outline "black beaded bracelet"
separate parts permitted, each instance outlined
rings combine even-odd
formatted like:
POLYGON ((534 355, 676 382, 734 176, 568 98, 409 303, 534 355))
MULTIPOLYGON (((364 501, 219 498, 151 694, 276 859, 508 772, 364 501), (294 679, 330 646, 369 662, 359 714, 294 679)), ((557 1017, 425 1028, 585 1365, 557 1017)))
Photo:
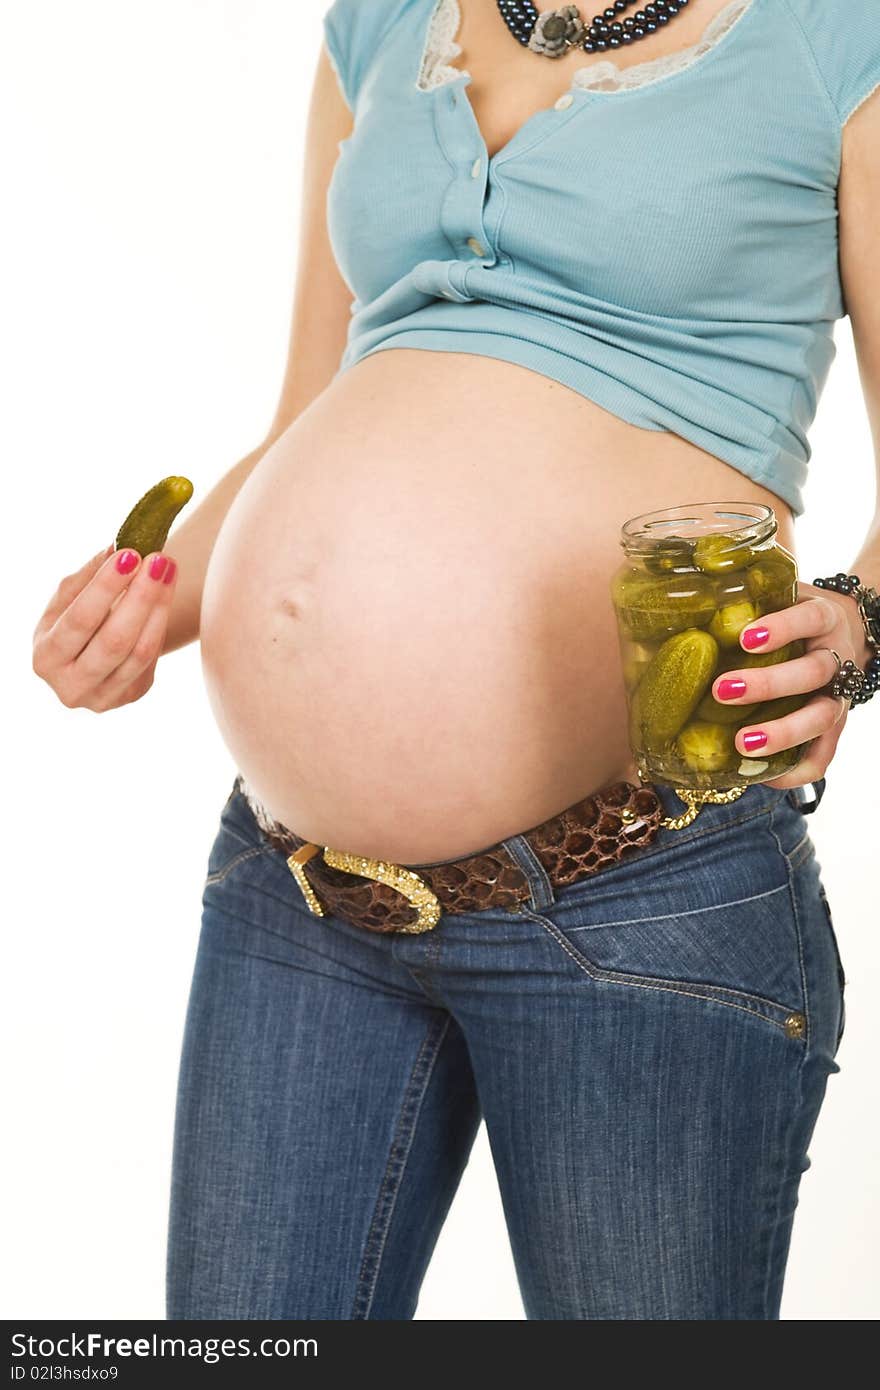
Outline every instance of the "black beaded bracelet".
POLYGON ((855 678, 853 692, 846 691, 852 705, 867 703, 880 688, 880 595, 872 588, 864 588, 858 576, 838 572, 835 576, 813 579, 813 587, 828 589, 856 599, 864 627, 867 643, 875 650, 865 666, 863 675, 855 664, 848 661, 843 663, 841 670, 846 686, 846 677, 855 678))

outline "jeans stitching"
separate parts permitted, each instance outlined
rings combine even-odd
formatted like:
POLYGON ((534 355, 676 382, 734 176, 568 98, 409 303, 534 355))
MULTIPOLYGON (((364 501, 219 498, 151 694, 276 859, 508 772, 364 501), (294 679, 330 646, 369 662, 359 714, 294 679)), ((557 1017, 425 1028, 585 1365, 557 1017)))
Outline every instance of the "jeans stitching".
POLYGON ((555 899, 553 885, 545 867, 525 835, 518 833, 503 842, 512 860, 521 870, 525 876, 532 907, 537 909, 553 906, 555 899))
POLYGON ((802 858, 806 858, 811 841, 809 829, 807 829, 799 842, 789 851, 785 851, 781 849, 781 845, 774 831, 774 838, 779 846, 781 852, 791 867, 797 867, 802 858), (799 852, 803 849, 803 854, 799 856, 799 852))
MULTIPOLYGON (((774 814, 770 815, 768 828, 787 867, 788 884, 798 951, 805 1025, 804 1050, 802 1056, 806 1057, 812 1038, 812 1019, 804 956, 802 928, 792 881, 793 857, 794 851, 787 855, 784 850, 774 823, 774 814)), ((794 849, 799 848, 805 841, 809 843, 809 831, 794 849)))
POLYGON ((681 995, 704 1000, 713 1000, 723 1005, 762 1019, 783 1030, 785 1018, 796 1010, 776 1001, 729 987, 670 980, 659 977, 635 975, 624 972, 607 970, 597 966, 573 947, 557 927, 547 919, 523 907, 523 914, 539 923, 556 941, 588 978, 601 982, 681 995), (784 1017, 775 1017, 776 1012, 784 1017))
MULTIPOLYGON (((785 892, 789 884, 784 883, 772 889, 740 899, 716 904, 711 904, 678 912, 661 914, 651 914, 645 917, 604 921, 592 925, 567 927, 568 932, 579 932, 599 930, 609 927, 636 925, 645 922, 656 922, 681 918, 713 911, 720 911, 747 903, 757 901, 780 892, 785 892)), ((565 907, 565 900, 558 900, 558 906, 565 907)))
POLYGON ((419 967, 406 962, 396 962, 403 965, 406 970, 414 979, 428 1001, 436 1007, 442 1009, 446 1007, 442 1000, 437 997, 427 971, 419 967))
POLYGON ((264 854, 265 846, 254 846, 237 853, 223 868, 207 875, 205 879, 205 885, 221 882, 239 864, 249 859, 264 854))
POLYGON ((422 1102, 451 1019, 448 1014, 439 1021, 432 1019, 419 1050, 402 1103, 396 1131, 392 1140, 387 1161, 363 1255, 353 1307, 352 1319, 367 1319, 372 1303, 396 1200, 412 1144, 422 1102))

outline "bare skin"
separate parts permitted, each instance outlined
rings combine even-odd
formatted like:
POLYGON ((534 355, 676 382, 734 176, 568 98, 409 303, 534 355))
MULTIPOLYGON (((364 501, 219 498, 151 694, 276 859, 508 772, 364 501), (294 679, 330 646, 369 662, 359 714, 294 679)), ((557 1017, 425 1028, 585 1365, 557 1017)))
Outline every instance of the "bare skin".
MULTIPOLYGON (((322 207, 338 144, 352 124, 324 52, 314 85, 305 150, 305 196, 288 365, 276 415, 262 444, 236 466, 173 534, 169 547, 181 570, 170 586, 115 573, 110 555, 64 581, 34 632, 34 667, 66 704, 98 710, 124 703, 148 690, 160 655, 199 637, 212 709, 237 764, 275 816, 316 842, 407 864, 457 857, 535 824, 615 777, 637 780, 625 736, 623 693, 607 579, 620 560, 617 536, 624 519, 678 499, 754 500, 775 508, 781 543, 796 552, 791 514, 782 500, 676 434, 640 430, 560 385, 511 364, 470 355, 397 349, 374 354, 333 381, 352 300, 329 251, 322 207)), ((840 202, 841 270, 880 471, 880 277, 872 231, 880 212, 880 99, 865 102, 844 130, 840 202)), ((468 92, 490 153, 501 147, 532 112, 553 102, 585 55, 542 65, 514 44, 498 45, 495 6, 463 8, 461 64, 473 74, 468 92)), ((759 672, 728 672, 751 681, 741 703, 820 688, 835 671, 826 646, 863 664, 869 655, 854 603, 802 584, 799 604, 766 620, 768 650, 804 636, 808 655, 759 672)), ((846 702, 817 694, 802 711, 767 725, 768 753, 816 737, 805 761, 774 786, 802 785, 823 775, 845 724, 846 702)), ((651 57, 694 42, 722 1, 707 1, 658 34, 651 57)), ((849 570, 880 586, 880 507, 849 570)), ((648 59, 647 44, 619 56, 619 66, 648 59)))

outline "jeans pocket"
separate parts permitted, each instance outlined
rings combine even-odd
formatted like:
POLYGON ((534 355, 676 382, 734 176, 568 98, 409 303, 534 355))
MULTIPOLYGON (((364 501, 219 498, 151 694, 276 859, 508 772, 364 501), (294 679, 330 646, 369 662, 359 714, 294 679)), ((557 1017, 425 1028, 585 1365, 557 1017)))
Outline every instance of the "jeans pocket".
POLYGON ((524 908, 524 914, 539 921, 580 969, 597 983, 664 992, 701 1004, 722 1005, 750 1015, 783 1030, 789 1038, 804 1040, 807 1031, 796 935, 785 887, 762 895, 694 912, 655 916, 648 915, 632 921, 579 928, 570 921, 565 925, 524 908))
POLYGON ((790 887, 790 871, 773 832, 769 813, 758 813, 665 848, 659 855, 610 875, 596 874, 589 886, 575 893, 562 892, 554 903, 537 913, 523 907, 524 914, 540 922, 582 972, 598 982, 674 993, 683 999, 726 1005, 780 1027, 790 1038, 803 1040, 808 1032, 798 919, 790 887))

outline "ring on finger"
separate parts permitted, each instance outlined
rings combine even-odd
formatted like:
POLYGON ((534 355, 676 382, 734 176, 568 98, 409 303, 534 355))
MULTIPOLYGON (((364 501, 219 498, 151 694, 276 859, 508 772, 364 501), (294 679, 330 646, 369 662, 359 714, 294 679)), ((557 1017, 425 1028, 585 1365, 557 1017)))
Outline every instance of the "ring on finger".
POLYGON ((837 698, 842 697, 850 701, 863 690, 866 682, 866 674, 851 660, 843 661, 836 649, 826 648, 834 658, 836 663, 836 670, 834 675, 825 687, 831 696, 837 698))

